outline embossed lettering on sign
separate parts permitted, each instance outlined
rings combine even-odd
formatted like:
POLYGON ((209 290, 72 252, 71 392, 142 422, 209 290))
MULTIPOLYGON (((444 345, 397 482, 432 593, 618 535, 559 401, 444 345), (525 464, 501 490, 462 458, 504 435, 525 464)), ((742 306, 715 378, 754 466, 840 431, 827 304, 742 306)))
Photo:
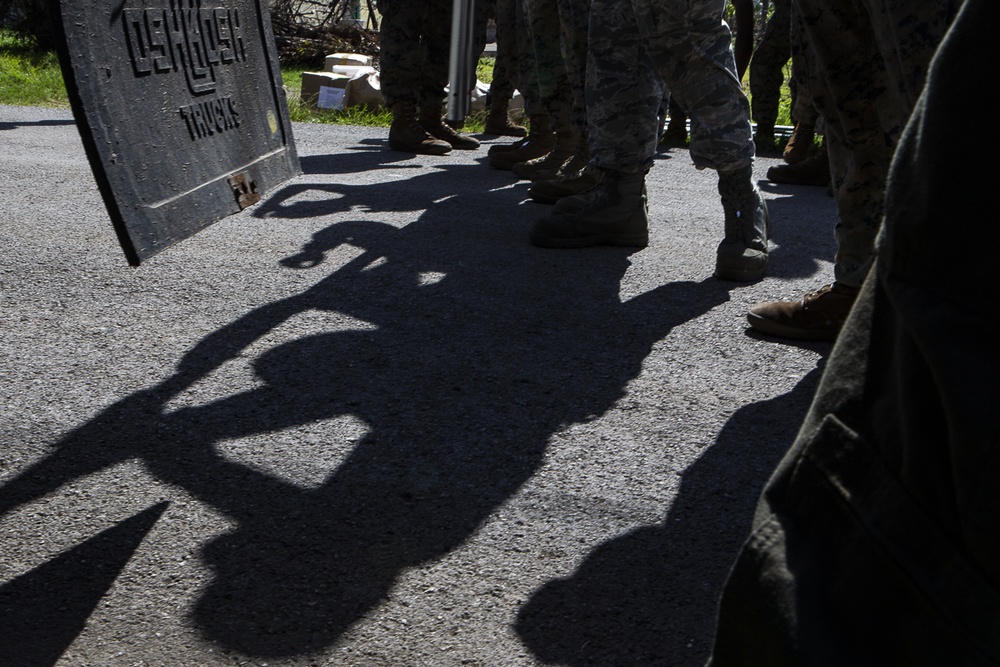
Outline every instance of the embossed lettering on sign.
POLYGON ((200 139, 238 127, 240 123, 239 113, 234 100, 230 96, 190 104, 180 108, 180 112, 186 123, 192 139, 200 139))
POLYGON ((217 84, 218 68, 245 61, 247 57, 238 9, 219 7, 200 7, 200 0, 181 0, 171 3, 169 8, 123 9, 123 22, 131 60, 136 76, 150 76, 163 75, 183 71, 191 94, 200 95, 215 92, 217 84))

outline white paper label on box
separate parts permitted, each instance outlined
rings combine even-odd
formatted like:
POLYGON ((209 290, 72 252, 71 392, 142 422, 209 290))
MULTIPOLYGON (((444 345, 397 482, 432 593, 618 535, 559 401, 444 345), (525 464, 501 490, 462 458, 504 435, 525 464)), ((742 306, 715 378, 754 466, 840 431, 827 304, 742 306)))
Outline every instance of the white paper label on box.
POLYGON ((317 101, 317 107, 325 109, 343 109, 344 95, 346 91, 342 88, 331 87, 325 86, 320 86, 317 101))

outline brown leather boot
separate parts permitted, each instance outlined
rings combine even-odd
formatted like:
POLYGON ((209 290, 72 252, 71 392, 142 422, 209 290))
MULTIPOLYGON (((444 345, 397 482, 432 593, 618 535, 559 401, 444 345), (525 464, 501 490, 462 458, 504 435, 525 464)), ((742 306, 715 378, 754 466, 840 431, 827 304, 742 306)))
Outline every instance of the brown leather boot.
POLYGON ((805 295, 802 299, 795 301, 768 302, 759 304, 750 310, 747 316, 749 324, 756 330, 771 335, 799 340, 832 341, 837 337, 859 293, 859 288, 835 282, 805 295))
POLYGON ((489 152, 489 164, 495 168, 507 170, 511 170, 513 165, 546 155, 555 147, 555 135, 551 127, 550 118, 545 113, 530 117, 529 133, 526 138, 514 143, 517 147, 510 150, 495 151, 495 145, 489 152))
POLYGON ((567 173, 557 179, 547 180, 536 180, 528 190, 529 197, 534 201, 545 204, 554 204, 564 198, 579 195, 593 188, 600 183, 603 174, 598 169, 591 167, 587 167, 576 173, 567 173))
POLYGON ((509 114, 509 101, 502 101, 494 99, 491 105, 490 111, 485 124, 484 133, 488 135, 523 137, 527 135, 527 128, 516 124, 511 121, 509 114))
POLYGON ((441 155, 449 152, 452 148, 450 144, 435 138, 419 125, 416 118, 415 106, 413 102, 404 100, 395 102, 392 106, 393 121, 390 127, 388 141, 391 149, 404 152, 432 155, 441 155))
POLYGON ((808 158, 815 138, 815 128, 811 125, 797 122, 783 152, 783 158, 786 163, 791 164, 797 164, 808 158))
POLYGON ((454 149, 469 150, 477 149, 481 143, 476 139, 458 132, 443 120, 441 102, 421 104, 418 123, 426 132, 435 138, 448 144, 454 149))
POLYGON ((767 172, 767 179, 772 182, 784 184, 803 185, 828 186, 831 180, 828 152, 824 145, 818 152, 807 159, 796 164, 776 165, 769 168, 767 172))

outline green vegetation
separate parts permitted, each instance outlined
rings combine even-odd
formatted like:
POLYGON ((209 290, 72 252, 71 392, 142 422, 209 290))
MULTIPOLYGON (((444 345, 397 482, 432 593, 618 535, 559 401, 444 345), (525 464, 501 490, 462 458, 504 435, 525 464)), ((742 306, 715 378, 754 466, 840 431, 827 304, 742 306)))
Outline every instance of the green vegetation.
POLYGON ((282 73, 283 84, 286 91, 290 119, 294 122, 300 122, 353 125, 376 127, 388 127, 392 117, 387 109, 381 109, 373 112, 365 108, 356 107, 344 110, 328 110, 318 109, 302 102, 300 98, 302 72, 319 71, 321 67, 313 69, 309 68, 296 67, 294 68, 283 68, 282 73))
MULTIPOLYGON (((383 108, 374 111, 361 107, 354 107, 343 110, 330 110, 318 109, 303 102, 300 97, 302 73, 310 71, 320 71, 322 66, 313 69, 300 67, 282 69, 283 84, 286 91, 290 119, 294 122, 303 122, 354 125, 376 127, 388 127, 392 120, 390 110, 383 108)), ((462 131, 472 133, 479 133, 483 131, 486 119, 486 112, 477 112, 468 116, 462 131)), ((477 71, 480 80, 488 84, 492 79, 492 59, 480 59, 477 71)))
POLYGON ((39 49, 33 40, 16 36, 3 30, 0 34, 0 103, 22 106, 38 106, 68 108, 69 104, 58 60, 54 52, 39 49))

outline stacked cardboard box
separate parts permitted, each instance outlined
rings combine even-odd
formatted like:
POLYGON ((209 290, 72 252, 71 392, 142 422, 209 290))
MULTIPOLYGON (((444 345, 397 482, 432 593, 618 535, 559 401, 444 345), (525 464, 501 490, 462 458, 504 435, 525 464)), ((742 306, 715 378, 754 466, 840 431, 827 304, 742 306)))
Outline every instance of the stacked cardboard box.
POLYGON ((374 108, 384 104, 378 80, 378 73, 372 66, 372 57, 360 54, 338 53, 329 55, 325 59, 323 72, 307 72, 302 75, 301 99, 307 104, 319 109, 342 109, 364 104, 374 108))

